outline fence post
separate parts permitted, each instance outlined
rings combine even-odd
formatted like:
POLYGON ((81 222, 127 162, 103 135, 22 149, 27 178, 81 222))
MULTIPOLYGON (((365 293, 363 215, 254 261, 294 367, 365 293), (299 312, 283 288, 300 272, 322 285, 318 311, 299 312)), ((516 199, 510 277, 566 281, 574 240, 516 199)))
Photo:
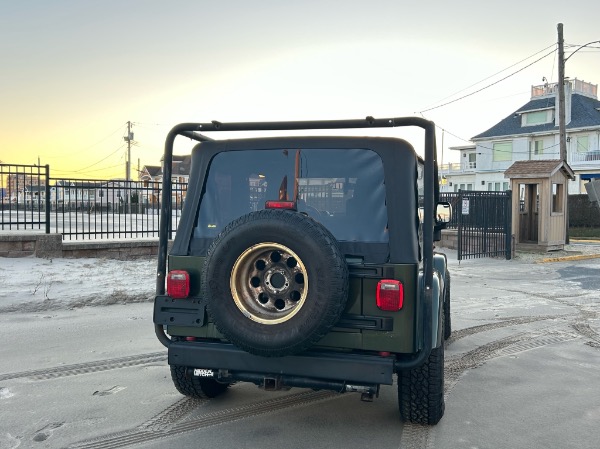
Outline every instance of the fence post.
POLYGON ((51 204, 50 191, 51 193, 50 186, 50 168, 48 163, 45 166, 45 233, 50 235, 50 210, 51 204))
MULTIPOLYGON (((489 222, 490 204, 491 201, 486 201, 490 195, 486 195, 486 192, 483 192, 472 199, 477 198, 478 207, 476 212, 480 214, 483 224, 482 223, 481 234, 482 232, 479 252, 481 255, 486 256, 491 252, 491 245, 488 241, 491 239, 490 234, 490 226, 489 222)), ((493 196, 490 200, 494 200, 493 196)))
POLYGON ((462 237, 463 227, 462 206, 463 196, 462 189, 459 189, 458 198, 458 205, 457 230, 457 256, 459 263, 462 259, 462 249, 463 241, 462 237))
POLYGON ((505 235, 506 236, 505 243, 505 254, 506 260, 511 260, 512 256, 512 193, 511 189, 506 191, 505 210, 505 235))

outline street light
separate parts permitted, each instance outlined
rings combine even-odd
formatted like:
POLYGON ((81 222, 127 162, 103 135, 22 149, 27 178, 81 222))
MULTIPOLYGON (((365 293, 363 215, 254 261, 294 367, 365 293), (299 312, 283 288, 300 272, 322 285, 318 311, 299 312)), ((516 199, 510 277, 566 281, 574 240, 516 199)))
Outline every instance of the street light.
POLYGON ((565 80, 565 64, 573 55, 583 48, 596 43, 600 43, 600 40, 591 41, 579 47, 566 58, 564 56, 563 24, 559 23, 557 26, 558 32, 558 45, 559 49, 558 60, 559 65, 558 70, 558 78, 559 120, 559 133, 560 157, 565 163, 567 162, 566 145, 565 100, 564 90, 565 80))
MULTIPOLYGON (((566 144, 565 102, 565 94, 564 90, 565 84, 565 63, 576 53, 583 48, 595 43, 600 43, 598 40, 587 43, 574 50, 565 60, 564 54, 563 24, 559 23, 557 26, 558 36, 558 89, 559 111, 559 138, 560 158, 565 164, 567 163, 566 144)), ((565 222, 566 226, 565 233, 565 243, 569 244, 569 220, 568 197, 568 181, 567 181, 565 209, 565 213, 567 214, 565 222)))
POLYGON ((592 41, 585 44, 579 47, 574 51, 565 59, 564 58, 564 63, 565 63, 576 53, 583 48, 584 48, 592 44, 600 43, 600 40, 595 40, 597 41, 592 41))

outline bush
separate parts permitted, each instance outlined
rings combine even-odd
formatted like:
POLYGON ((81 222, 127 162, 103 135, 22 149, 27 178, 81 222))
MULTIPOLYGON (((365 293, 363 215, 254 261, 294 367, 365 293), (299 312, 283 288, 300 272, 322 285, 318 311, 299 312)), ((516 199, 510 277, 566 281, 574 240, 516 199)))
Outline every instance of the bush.
POLYGON ((575 228, 600 228, 600 208, 597 203, 590 202, 586 193, 582 195, 569 195, 568 201, 569 213, 569 223, 570 229, 575 228))

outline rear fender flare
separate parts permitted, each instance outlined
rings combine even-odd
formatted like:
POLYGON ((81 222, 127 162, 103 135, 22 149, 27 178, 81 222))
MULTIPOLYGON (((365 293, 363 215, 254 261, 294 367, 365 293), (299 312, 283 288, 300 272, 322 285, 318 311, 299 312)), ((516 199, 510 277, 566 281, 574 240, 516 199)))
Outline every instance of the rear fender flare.
POLYGON ((439 253, 434 253, 433 258, 433 264, 434 270, 438 272, 440 275, 442 283, 442 291, 445 291, 445 275, 447 268, 447 259, 445 254, 439 253))
MULTIPOLYGON (((432 295, 431 314, 432 320, 431 327, 432 335, 431 337, 432 345, 431 349, 439 347, 443 342, 442 313, 443 315, 443 275, 436 268, 433 273, 432 286, 432 295)), ((419 277, 419 300, 421 304, 425 301, 423 272, 420 270, 419 277)), ((420 314, 420 320, 429 319, 420 314)), ((421 329, 420 334, 422 335, 423 324, 418 328, 421 329)), ((421 342, 424 340, 421 337, 421 342)))

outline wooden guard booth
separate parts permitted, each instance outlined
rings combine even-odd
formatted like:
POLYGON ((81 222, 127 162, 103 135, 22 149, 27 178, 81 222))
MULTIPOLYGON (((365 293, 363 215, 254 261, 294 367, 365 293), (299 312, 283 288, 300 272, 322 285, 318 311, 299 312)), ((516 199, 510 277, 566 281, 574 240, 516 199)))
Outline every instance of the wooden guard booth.
POLYGON ((505 177, 509 178, 512 192, 512 231, 515 237, 516 249, 549 251, 563 249, 566 240, 568 180, 575 180, 574 173, 567 163, 561 160, 527 160, 516 162, 505 171, 505 177))

